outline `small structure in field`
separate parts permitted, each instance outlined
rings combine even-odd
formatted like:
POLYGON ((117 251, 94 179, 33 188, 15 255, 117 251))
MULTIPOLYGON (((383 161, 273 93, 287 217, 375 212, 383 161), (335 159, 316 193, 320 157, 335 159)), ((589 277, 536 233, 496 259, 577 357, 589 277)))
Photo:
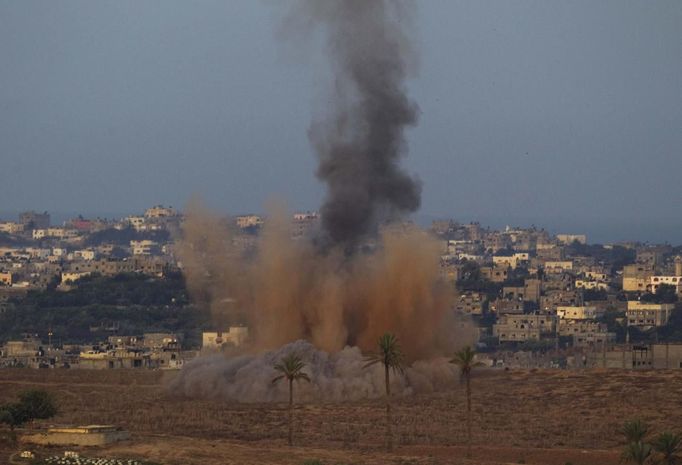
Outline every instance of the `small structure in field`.
POLYGON ((100 446, 129 439, 130 436, 128 432, 118 427, 110 425, 90 425, 86 426, 57 428, 50 428, 44 433, 28 435, 22 437, 22 441, 34 444, 60 446, 72 445, 79 446, 100 446))

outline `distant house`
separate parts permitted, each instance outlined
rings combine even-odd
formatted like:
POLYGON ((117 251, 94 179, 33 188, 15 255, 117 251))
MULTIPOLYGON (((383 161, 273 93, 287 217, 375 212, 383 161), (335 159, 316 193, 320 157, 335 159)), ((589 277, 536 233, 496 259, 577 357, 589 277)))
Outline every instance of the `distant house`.
POLYGON ((668 321, 675 306, 674 304, 660 304, 637 301, 628 301, 627 312, 626 311, 628 325, 647 329, 654 327, 664 326, 668 321))
POLYGON ((550 314, 539 313, 537 314, 505 314, 500 316, 498 323, 493 326, 493 335, 498 337, 499 342, 520 342, 532 340, 539 340, 545 335, 552 335, 556 332, 557 317, 550 314))
POLYGON ((592 320, 604 314, 604 309, 593 306, 557 306, 556 314, 562 320, 568 319, 577 320, 592 320))
POLYGON ((244 343, 248 337, 249 332, 247 327, 236 326, 238 327, 229 327, 227 331, 202 332, 202 349, 206 349, 211 350, 220 349, 225 345, 238 347, 244 343))
POLYGON ((568 245, 572 244, 572 243, 576 242, 583 245, 587 243, 587 239, 586 235, 582 234, 556 234, 557 241, 563 244, 568 245))

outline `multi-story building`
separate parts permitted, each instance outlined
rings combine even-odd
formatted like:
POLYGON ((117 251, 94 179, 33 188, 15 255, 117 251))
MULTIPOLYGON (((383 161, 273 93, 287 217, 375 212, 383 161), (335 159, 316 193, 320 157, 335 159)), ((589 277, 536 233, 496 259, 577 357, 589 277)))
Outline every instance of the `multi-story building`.
POLYGON ((497 324, 493 325, 493 335, 498 337, 499 342, 510 342, 534 340, 539 340, 545 335, 552 335, 556 332, 557 317, 554 315, 540 313, 536 314, 525 314, 519 315, 505 314, 500 316, 497 324))
POLYGON ((676 293, 682 294, 682 275, 678 276, 654 276, 650 277, 650 281, 647 289, 649 292, 656 293, 661 285, 667 285, 671 286, 675 288, 676 293))
POLYGON ((609 284, 604 282, 591 280, 583 280, 579 279, 575 281, 575 287, 580 289, 597 290, 609 290, 609 284))
POLYGON ((20 223, 12 222, 0 222, 0 232, 11 234, 16 234, 20 233, 24 231, 24 224, 20 223))
POLYGON ((146 210, 144 214, 145 218, 165 218, 174 217, 178 216, 176 210, 171 207, 165 207, 161 205, 157 205, 150 208, 146 210))
POLYGON ((586 235, 582 234, 557 234, 556 237, 559 242, 566 245, 569 245, 575 242, 583 245, 587 243, 587 239, 586 235))
POLYGON ((154 241, 150 240, 131 240, 130 245, 131 251, 134 256, 142 255, 146 255, 146 256, 158 254, 160 252, 160 248, 158 243, 154 241))
POLYGON ((622 287, 624 291, 631 292, 645 292, 652 276, 655 274, 653 265, 649 264, 633 264, 624 266, 623 271, 622 287))
POLYGON ((565 260, 563 261, 546 261, 544 264, 544 269, 546 273, 562 273, 568 271, 573 271, 573 262, 569 260, 565 260))
POLYGON ((29 212, 24 212, 19 215, 19 219, 20 223, 24 225, 24 229, 45 229, 49 228, 50 224, 50 216, 47 212, 41 213, 37 213, 34 211, 27 211, 29 212))
POLYGON ((556 311, 557 316, 562 320, 570 319, 573 320, 592 320, 604 314, 604 310, 593 306, 557 306, 556 311))
POLYGON ((485 295, 477 292, 465 292, 458 297, 455 302, 455 310, 462 313, 472 315, 481 315, 484 313, 485 295))
POLYGON ((144 216, 130 216, 126 218, 126 221, 130 227, 137 231, 142 231, 146 230, 146 220, 144 216))
POLYGON ((202 349, 219 349, 226 345, 239 346, 243 344, 247 340, 249 332, 247 327, 239 326, 232 326, 234 327, 229 327, 227 331, 203 332, 202 335, 202 349))
POLYGON ((560 336, 572 336, 575 334, 589 333, 604 332, 608 329, 606 324, 588 320, 571 320, 565 319, 563 320, 559 320, 558 327, 558 332, 560 336))
POLYGON ((528 305, 525 301, 518 299, 496 299, 490 303, 489 308, 490 311, 499 315, 504 314, 523 314, 528 309, 528 305))
POLYGON ((628 326, 635 326, 644 329, 655 327, 664 326, 668 321, 675 306, 674 304, 660 304, 637 301, 628 301, 628 305, 626 314, 627 318, 628 326))
POLYGON ((261 216, 255 215, 242 215, 236 217, 236 224, 238 228, 243 229, 254 227, 259 227, 263 225, 263 220, 261 216))
POLYGON ((485 266, 480 268, 481 275, 485 278, 493 282, 504 282, 508 277, 508 268, 504 267, 493 267, 485 266))

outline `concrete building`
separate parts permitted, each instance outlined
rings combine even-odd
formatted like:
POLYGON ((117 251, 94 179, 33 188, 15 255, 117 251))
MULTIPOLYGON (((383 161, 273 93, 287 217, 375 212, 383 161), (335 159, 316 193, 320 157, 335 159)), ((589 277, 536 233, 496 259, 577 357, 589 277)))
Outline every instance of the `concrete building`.
POLYGON ((252 227, 258 227, 262 226, 264 222, 261 216, 255 215, 242 215, 236 217, 236 224, 240 229, 244 229, 252 227))
POLYGON ((0 232, 13 235, 20 233, 24 231, 24 224, 20 223, 12 222, 0 222, 0 232))
POLYGON ((75 283, 80 279, 91 274, 91 272, 62 272, 61 275, 61 284, 66 285, 70 283, 75 283))
POLYGON ((531 340, 540 340, 543 335, 552 335, 556 332, 557 317, 549 314, 528 314, 516 315, 506 314, 500 316, 497 324, 493 325, 493 336, 498 337, 499 342, 519 342, 531 340))
POLYGON ((508 277, 508 267, 493 267, 485 266, 480 268, 481 275, 485 278, 493 282, 504 282, 508 277))
POLYGON ((229 327, 227 331, 203 332, 202 335, 202 349, 207 349, 212 350, 220 349, 224 346, 233 346, 237 347, 244 343, 248 337, 248 328, 246 327, 236 326, 238 327, 229 327))
POLYGON ((595 367, 619 369, 682 369, 682 344, 674 344, 631 345, 618 346, 606 351, 596 351, 590 354, 590 364, 595 367))
POLYGON ((3 347, 2 351, 2 355, 9 358, 16 357, 32 357, 37 354, 41 345, 41 341, 34 338, 28 338, 23 340, 7 341, 3 347))
POLYGON ((573 262, 565 260, 563 261, 546 261, 544 264, 544 269, 546 273, 562 273, 568 271, 573 271, 573 262))
POLYGON ((305 237, 316 228, 320 220, 320 215, 316 212, 300 212, 294 214, 291 223, 291 236, 295 238, 305 237))
POLYGON ((575 242, 583 245, 587 243, 587 239, 586 235, 582 234, 557 234, 556 237, 558 242, 565 245, 569 245, 575 242))
POLYGON ((142 340, 143 347, 154 350, 176 349, 180 349, 180 339, 178 335, 171 333, 145 333, 142 340))
POLYGON ((49 428, 46 433, 32 434, 22 435, 22 441, 27 443, 48 446, 102 446, 116 442, 127 440, 130 436, 128 432, 114 426, 106 425, 90 425, 67 428, 49 428))
POLYGON ((456 299, 455 306, 455 310, 462 313, 472 315, 481 315, 484 313, 485 295, 477 292, 467 292, 462 294, 456 299))
POLYGON ((163 218, 170 218, 178 216, 176 210, 171 207, 165 207, 161 205, 157 205, 150 208, 145 211, 144 216, 146 218, 154 219, 163 218))
POLYGON ((677 294, 682 294, 682 274, 677 276, 651 276, 649 284, 647 288, 648 292, 656 293, 661 284, 668 285, 674 287, 677 294))
POLYGON ((126 218, 126 221, 130 227, 137 231, 142 231, 146 230, 146 221, 144 216, 130 216, 126 218))
POLYGON ((604 310, 593 306, 557 306, 556 313, 561 320, 569 319, 576 320, 592 320, 604 314, 604 310))
POLYGON ((50 215, 46 212, 41 213, 37 213, 34 211, 27 211, 29 212, 24 212, 19 215, 19 222, 23 225, 25 230, 40 229, 45 229, 49 228, 50 224, 50 215))
POLYGON ((588 280, 575 280, 575 287, 579 289, 596 290, 608 290, 610 286, 607 283, 598 281, 588 280))
POLYGON ((652 276, 655 274, 653 265, 640 264, 624 265, 623 272, 622 288, 625 292, 645 292, 652 276))
POLYGON ((529 258, 529 254, 524 252, 525 253, 515 253, 510 256, 492 256, 494 267, 498 267, 503 268, 508 267, 512 269, 516 269, 519 265, 519 264, 528 262, 529 258))
POLYGON ((145 256, 156 255, 160 253, 160 248, 158 243, 154 241, 150 240, 130 240, 130 246, 132 254, 136 256, 145 255, 145 256))
POLYGON ((506 314, 523 314, 528 309, 528 305, 525 301, 518 299, 496 299, 490 303, 489 308, 490 311, 499 315, 506 314))
POLYGON ((628 301, 627 312, 626 311, 628 326, 634 326, 646 329, 666 325, 675 306, 674 304, 660 304, 637 301, 628 301))

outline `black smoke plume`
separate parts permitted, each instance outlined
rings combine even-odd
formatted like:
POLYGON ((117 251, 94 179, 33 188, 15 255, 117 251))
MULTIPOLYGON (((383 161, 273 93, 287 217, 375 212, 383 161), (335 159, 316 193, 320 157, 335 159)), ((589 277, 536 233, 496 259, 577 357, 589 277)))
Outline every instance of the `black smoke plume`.
POLYGON ((420 205, 421 184, 400 167, 400 158, 406 153, 405 128, 416 125, 418 106, 407 97, 405 82, 415 60, 406 29, 412 8, 409 2, 390 0, 303 0, 296 2, 290 25, 320 27, 326 38, 326 48, 335 81, 326 110, 328 114, 312 123, 308 134, 320 161, 316 175, 327 184, 327 196, 321 210, 323 228, 333 244, 352 246, 368 234, 374 233, 381 222, 418 209, 420 205))

